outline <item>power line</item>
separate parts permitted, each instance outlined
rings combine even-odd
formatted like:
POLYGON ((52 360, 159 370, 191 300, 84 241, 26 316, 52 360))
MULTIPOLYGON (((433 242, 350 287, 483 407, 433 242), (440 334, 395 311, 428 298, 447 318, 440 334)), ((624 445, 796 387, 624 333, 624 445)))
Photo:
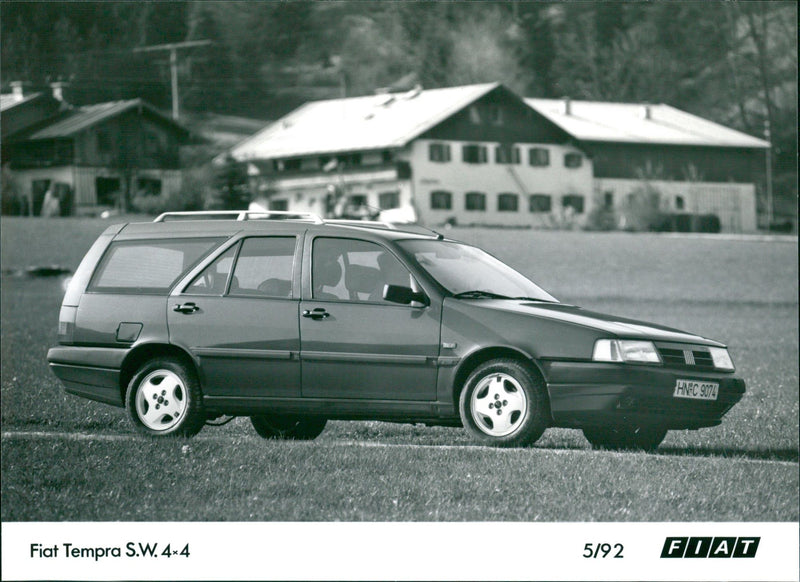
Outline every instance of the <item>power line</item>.
POLYGON ((172 116, 176 121, 179 117, 179 105, 177 59, 177 50, 182 49, 214 44, 209 40, 197 40, 195 41, 184 41, 184 42, 155 45, 134 48, 133 52, 169 51, 170 55, 171 82, 172 104, 172 116))

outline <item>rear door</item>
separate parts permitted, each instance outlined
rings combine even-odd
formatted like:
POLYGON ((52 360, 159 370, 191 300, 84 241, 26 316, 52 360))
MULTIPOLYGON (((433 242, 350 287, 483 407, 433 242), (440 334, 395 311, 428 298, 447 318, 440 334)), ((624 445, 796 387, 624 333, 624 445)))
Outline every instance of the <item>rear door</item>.
POLYGON ((305 261, 309 281, 304 284, 305 294, 300 306, 301 348, 303 396, 317 398, 432 401, 436 399, 437 367, 440 332, 440 306, 400 305, 384 301, 382 293, 385 284, 409 286, 416 284, 408 270, 388 248, 373 242, 351 238, 317 236, 311 243, 311 261, 305 261))
POLYGON ((172 295, 168 309, 170 341, 190 351, 199 361, 204 395, 209 398, 240 398, 242 404, 259 398, 300 396, 299 330, 298 317, 299 274, 295 267, 300 254, 301 238, 291 235, 281 236, 253 236, 244 238, 229 247, 182 289, 172 295))

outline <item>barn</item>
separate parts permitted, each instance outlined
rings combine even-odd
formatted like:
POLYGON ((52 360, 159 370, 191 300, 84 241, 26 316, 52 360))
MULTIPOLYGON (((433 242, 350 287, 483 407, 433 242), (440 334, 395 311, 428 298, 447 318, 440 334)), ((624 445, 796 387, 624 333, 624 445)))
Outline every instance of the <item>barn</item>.
POLYGON ((47 191, 52 190, 62 200, 61 213, 78 213, 119 205, 136 194, 154 196, 177 191, 181 184, 181 173, 179 169, 179 146, 189 138, 189 131, 140 99, 125 100, 73 107, 57 99, 58 107, 52 107, 52 99, 31 96, 31 103, 42 103, 37 111, 31 113, 25 97, 12 95, 4 98, 3 125, 12 124, 13 130, 3 136, 2 161, 17 197, 24 201, 27 213, 39 215, 47 191))
POLYGON ((532 108, 567 132, 592 161, 593 173, 594 206, 614 211, 620 227, 643 227, 631 222, 641 218, 641 195, 645 194, 661 214, 673 218, 672 230, 699 230, 692 222, 704 216, 717 217, 721 230, 728 232, 756 231, 756 185, 764 174, 764 150, 770 146, 767 142, 664 104, 618 103, 564 100, 525 99, 532 108))

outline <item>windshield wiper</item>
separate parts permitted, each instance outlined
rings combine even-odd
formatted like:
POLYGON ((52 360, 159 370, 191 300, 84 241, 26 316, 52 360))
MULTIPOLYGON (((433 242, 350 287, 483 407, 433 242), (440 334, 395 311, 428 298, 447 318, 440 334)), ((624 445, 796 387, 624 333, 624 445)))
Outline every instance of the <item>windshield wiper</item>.
POLYGON ((532 297, 520 296, 518 297, 514 297, 513 299, 517 300, 521 300, 538 302, 555 303, 559 303, 556 301, 551 300, 547 299, 539 298, 532 297))
POLYGON ((505 295, 499 294, 484 290, 471 290, 458 293, 453 296, 456 298, 481 298, 504 299, 515 299, 505 295))
POLYGON ((471 290, 463 292, 454 295, 455 298, 487 298, 496 299, 519 300, 552 303, 557 303, 557 301, 533 297, 523 296, 512 297, 484 290, 471 290))

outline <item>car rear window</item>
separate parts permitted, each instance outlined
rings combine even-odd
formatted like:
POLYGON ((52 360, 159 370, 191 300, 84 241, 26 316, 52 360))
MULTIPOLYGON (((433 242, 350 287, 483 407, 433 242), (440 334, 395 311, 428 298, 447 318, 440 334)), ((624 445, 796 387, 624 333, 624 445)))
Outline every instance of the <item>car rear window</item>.
POLYGON ((110 245, 93 277, 88 290, 96 292, 128 293, 132 292, 156 294, 166 293, 179 277, 225 239, 219 238, 191 238, 185 239, 127 241, 114 242, 110 245))

